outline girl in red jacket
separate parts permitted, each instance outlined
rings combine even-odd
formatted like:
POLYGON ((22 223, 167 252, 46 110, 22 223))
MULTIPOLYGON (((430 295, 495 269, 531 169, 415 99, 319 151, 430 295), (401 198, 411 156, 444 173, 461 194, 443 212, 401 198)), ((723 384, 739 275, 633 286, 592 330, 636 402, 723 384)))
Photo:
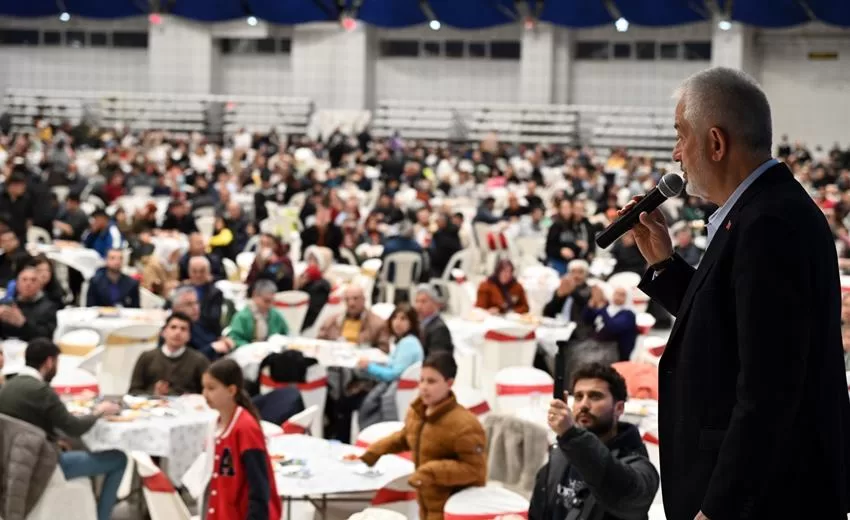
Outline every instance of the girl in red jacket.
POLYGON ((220 413, 215 443, 215 456, 212 476, 205 502, 206 520, 279 520, 281 516, 281 500, 276 489, 274 474, 267 451, 258 413, 243 388, 243 377, 241 369, 234 360, 224 359, 213 363, 202 376, 203 394, 209 406, 220 413))

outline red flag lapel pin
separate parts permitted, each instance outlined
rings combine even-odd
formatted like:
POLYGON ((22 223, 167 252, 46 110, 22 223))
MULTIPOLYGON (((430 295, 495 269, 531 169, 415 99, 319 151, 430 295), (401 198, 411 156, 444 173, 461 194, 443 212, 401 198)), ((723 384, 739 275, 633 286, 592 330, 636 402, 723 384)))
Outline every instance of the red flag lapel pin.
POLYGON ((725 228, 728 232, 731 228, 732 224, 731 220, 730 220, 726 222, 725 228))

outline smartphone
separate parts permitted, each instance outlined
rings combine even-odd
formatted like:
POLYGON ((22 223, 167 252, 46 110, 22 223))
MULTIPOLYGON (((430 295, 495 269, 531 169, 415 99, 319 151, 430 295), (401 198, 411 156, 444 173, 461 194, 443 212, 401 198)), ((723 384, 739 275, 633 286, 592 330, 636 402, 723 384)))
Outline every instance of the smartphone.
POLYGON ((565 373, 566 371, 566 354, 568 342, 567 340, 556 341, 557 351, 555 356, 554 379, 554 383, 553 398, 563 400, 566 389, 565 373))

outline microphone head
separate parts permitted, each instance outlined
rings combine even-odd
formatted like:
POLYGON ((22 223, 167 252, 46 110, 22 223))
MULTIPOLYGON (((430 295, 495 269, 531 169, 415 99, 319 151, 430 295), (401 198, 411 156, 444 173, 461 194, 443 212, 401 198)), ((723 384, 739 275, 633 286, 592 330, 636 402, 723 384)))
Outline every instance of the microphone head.
POLYGON ((658 184, 658 190, 667 198, 675 197, 680 194, 684 186, 684 181, 682 177, 674 173, 668 173, 662 177, 658 184))

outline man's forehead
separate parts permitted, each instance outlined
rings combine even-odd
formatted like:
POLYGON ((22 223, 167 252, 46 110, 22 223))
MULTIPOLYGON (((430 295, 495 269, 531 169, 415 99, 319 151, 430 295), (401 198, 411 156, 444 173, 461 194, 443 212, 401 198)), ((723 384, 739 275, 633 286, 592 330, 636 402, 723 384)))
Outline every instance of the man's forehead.
POLYGON ((601 379, 595 378, 585 378, 577 380, 574 386, 573 393, 584 392, 599 391, 607 394, 610 391, 607 382, 601 379))

